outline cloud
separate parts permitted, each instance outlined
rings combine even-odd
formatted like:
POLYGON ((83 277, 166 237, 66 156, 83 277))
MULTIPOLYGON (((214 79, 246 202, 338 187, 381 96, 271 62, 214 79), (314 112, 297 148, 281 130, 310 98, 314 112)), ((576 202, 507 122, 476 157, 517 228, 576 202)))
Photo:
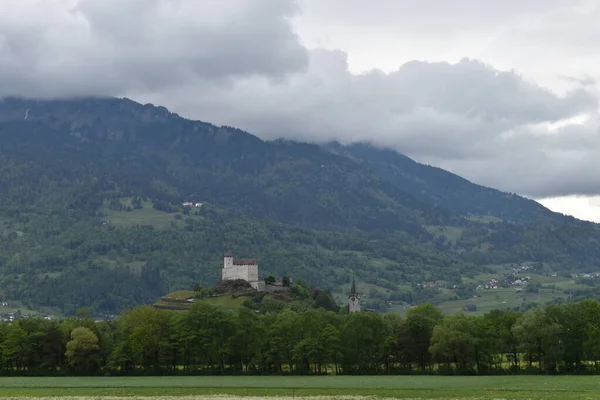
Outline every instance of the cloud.
POLYGON ((592 77, 588 75, 586 75, 579 77, 560 75, 559 74, 559 78, 565 80, 565 81, 578 84, 582 86, 594 86, 597 84, 597 80, 592 77))
POLYGON ((564 212, 564 210, 568 210, 570 214, 577 218, 596 222, 600 223, 600 196, 593 196, 589 197, 579 196, 564 196, 566 197, 554 198, 549 198, 541 200, 540 203, 549 208, 560 212, 564 212))
MULTIPOLYGON (((535 197, 558 196, 568 194, 600 194, 600 184, 592 171, 600 169, 600 159, 594 156, 600 149, 597 96, 593 76, 583 84, 570 85, 568 92, 559 94, 539 86, 513 70, 501 70, 471 57, 454 62, 408 61, 388 73, 376 69, 360 74, 350 72, 348 52, 334 49, 308 48, 295 33, 291 20, 299 10, 291 0, 233 0, 223 1, 165 0, 9 0, 0 4, 0 95, 37 96, 98 95, 124 95, 140 101, 164 105, 187 117, 239 127, 266 139, 284 137, 315 141, 338 140, 345 142, 366 140, 392 147, 420 161, 438 165, 482 184, 535 197)), ((563 1, 495 2, 491 13, 474 0, 457 0, 450 9, 446 2, 374 1, 382 7, 364 7, 358 0, 347 0, 329 25, 332 31, 352 29, 385 29, 401 17, 401 32, 421 32, 419 20, 431 24, 423 36, 442 37, 468 26, 491 35, 498 47, 506 46, 506 36, 497 35, 506 19, 517 29, 527 20, 553 21, 559 11, 566 15, 563 1)), ((300 0, 300 6, 326 8, 318 15, 334 15, 334 2, 300 0)), ((563 76, 586 77, 581 71, 566 70, 563 76)), ((536 24, 529 32, 543 32, 536 24)))
POLYGON ((360 36, 360 28, 384 30, 389 32, 392 26, 394 34, 400 32, 417 36, 426 35, 437 36, 475 29, 489 30, 501 27, 509 20, 521 20, 530 16, 539 16, 541 11, 545 13, 566 8, 563 0, 530 0, 526 2, 515 0, 507 0, 500 2, 483 2, 479 0, 455 0, 450 2, 438 0, 371 0, 367 7, 362 0, 298 0, 304 14, 310 14, 312 25, 321 28, 333 25, 337 28, 353 29, 360 36))
POLYGON ((377 71, 356 75, 349 72, 345 53, 338 51, 313 50, 307 73, 293 75, 286 83, 273 84, 264 79, 244 79, 225 90, 219 85, 204 85, 203 91, 206 95, 190 101, 197 86, 193 85, 147 97, 160 103, 169 102, 184 114, 215 122, 237 126, 268 139, 283 137, 317 141, 338 140, 346 143, 358 140, 367 140, 392 147, 421 161, 441 166, 482 184, 538 197, 575 193, 584 194, 598 193, 600 188, 591 171, 600 166, 594 155, 600 148, 598 122, 589 116, 597 116, 597 98, 583 89, 576 89, 562 97, 525 80, 513 72, 499 71, 478 61, 465 59, 457 63, 409 62, 391 74, 377 71))
POLYGON ((200 78, 215 81, 226 81, 242 77, 259 76, 275 80, 282 79, 290 73, 302 71, 307 66, 308 54, 291 28, 290 18, 298 11, 292 0, 233 0, 206 2, 178 0, 4 0, 0 5, 0 95, 52 96, 97 94, 112 95, 133 90, 158 90, 173 85, 182 85, 191 79, 200 78))

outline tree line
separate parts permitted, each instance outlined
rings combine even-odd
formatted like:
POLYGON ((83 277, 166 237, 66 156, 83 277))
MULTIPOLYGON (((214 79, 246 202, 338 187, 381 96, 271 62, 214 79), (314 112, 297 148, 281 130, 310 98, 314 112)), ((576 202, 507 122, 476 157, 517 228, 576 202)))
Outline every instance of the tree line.
POLYGON ((459 314, 445 316, 436 308, 428 304, 411 308, 404 319, 396 314, 331 312, 319 307, 297 313, 289 308, 274 312, 260 312, 243 307, 236 310, 229 310, 200 301, 185 312, 159 310, 149 306, 140 306, 123 313, 115 321, 95 321, 85 313, 60 321, 31 318, 0 324, 0 372, 5 375, 71 375, 266 374, 443 374, 596 373, 600 371, 600 304, 592 299, 581 302, 532 309, 526 312, 494 310, 482 316, 459 314))

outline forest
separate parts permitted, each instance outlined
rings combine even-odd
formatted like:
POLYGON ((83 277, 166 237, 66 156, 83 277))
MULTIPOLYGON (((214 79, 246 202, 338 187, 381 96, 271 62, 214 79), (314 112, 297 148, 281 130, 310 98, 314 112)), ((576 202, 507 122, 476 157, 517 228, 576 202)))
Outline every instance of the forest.
POLYGON ((347 308, 336 312, 318 306, 299 311, 289 308, 259 312, 244 307, 234 311, 199 302, 186 312, 161 311, 150 306, 141 306, 125 311, 114 321, 94 321, 84 308, 75 316, 60 321, 32 318, 0 324, 0 373, 6 375, 122 375, 138 375, 339 374, 467 374, 594 374, 600 372, 600 303, 591 300, 533 309, 526 312, 496 310, 481 316, 469 316, 462 313, 446 316, 428 303, 409 310, 405 318, 392 314, 361 312, 349 314, 347 308))

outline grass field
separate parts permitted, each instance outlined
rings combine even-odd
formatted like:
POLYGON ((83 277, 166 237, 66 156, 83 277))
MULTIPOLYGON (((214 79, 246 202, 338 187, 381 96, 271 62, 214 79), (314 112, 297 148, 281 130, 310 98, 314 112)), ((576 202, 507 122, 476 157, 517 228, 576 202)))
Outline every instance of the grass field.
POLYGON ((477 315, 482 315, 493 309, 505 309, 520 306, 524 301, 529 302, 535 302, 542 305, 551 300, 558 297, 567 298, 564 294, 560 293, 547 289, 542 289, 537 293, 516 293, 514 288, 500 288, 492 290, 482 290, 478 291, 478 297, 465 300, 458 300, 445 302, 438 305, 439 309, 446 314, 453 314, 459 312, 464 311, 464 306, 468 304, 473 304, 477 306, 477 311, 468 314, 477 315))
MULTIPOLYGON (((230 295, 223 295, 221 296, 198 299, 194 302, 178 303, 173 303, 162 300, 157 301, 154 305, 161 307, 179 307, 183 309, 189 309, 196 302, 206 303, 231 310, 235 310, 241 308, 244 301, 250 298, 246 296, 242 296, 234 298, 230 295)), ((177 291, 169 294, 165 297, 182 300, 191 297, 195 294, 193 291, 177 291)))
MULTIPOLYGON (((151 225, 158 229, 162 229, 167 228, 173 219, 173 215, 168 213, 158 211, 153 208, 151 202, 146 201, 142 203, 142 208, 140 209, 129 211, 119 211, 111 210, 106 207, 104 209, 106 216, 106 220, 118 227, 127 227, 135 225, 151 225)), ((121 199, 121 203, 126 206, 131 206, 130 199, 121 199)))
POLYGON ((192 290, 179 290, 170 293, 164 297, 169 298, 175 300, 186 300, 192 298, 194 298, 196 293, 192 290))
MULTIPOLYGON (((142 201, 142 208, 129 211, 117 211, 109 209, 106 203, 102 211, 105 213, 105 220, 118 227, 130 227, 136 225, 150 225, 157 229, 166 229, 172 226, 173 223, 175 227, 181 228, 185 226, 184 220, 188 219, 192 219, 196 220, 202 218, 195 215, 187 215, 179 214, 181 219, 174 218, 177 213, 170 213, 159 211, 153 208, 152 202, 148 201, 142 201)), ((125 206, 132 206, 130 198, 121 198, 120 201, 125 206)))
POLYGON ((0 378, 0 397, 46 397, 91 396, 95 397, 110 396, 140 396, 149 397, 178 396, 201 396, 206 399, 214 395, 221 395, 223 400, 241 396, 298 398, 305 396, 328 396, 332 398, 360 398, 357 396, 371 396, 407 399, 590 399, 600 399, 600 378, 592 376, 509 376, 475 377, 396 376, 264 377, 142 377, 120 378, 115 377, 71 378, 0 378))

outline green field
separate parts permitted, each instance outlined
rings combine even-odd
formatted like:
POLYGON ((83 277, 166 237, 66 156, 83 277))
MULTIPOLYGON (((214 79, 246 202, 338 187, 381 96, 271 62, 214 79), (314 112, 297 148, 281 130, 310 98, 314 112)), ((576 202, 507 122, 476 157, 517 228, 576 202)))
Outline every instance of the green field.
MULTIPOLYGON (((105 216, 105 220, 115 226, 120 227, 129 227, 137 225, 150 225, 157 229, 166 229, 172 226, 180 228, 185 227, 185 219, 197 219, 201 217, 193 215, 187 215, 179 214, 179 218, 174 217, 176 214, 159 211, 154 209, 150 201, 142 201, 142 208, 129 211, 118 211, 109 209, 106 204, 103 208, 105 216)), ((125 207, 132 206, 131 199, 127 198, 123 198, 119 200, 125 207)))
POLYGON ((592 376, 523 376, 457 377, 417 376, 357 376, 295 377, 267 376, 221 377, 132 377, 128 378, 106 377, 74 378, 0 378, 0 397, 97 396, 206 396, 211 395, 250 396, 264 397, 269 396, 299 397, 304 396, 371 396, 415 399, 600 399, 600 378, 592 376))
POLYGON ((167 296, 164 297, 169 298, 175 300, 186 300, 192 298, 194 298, 196 294, 193 290, 180 290, 169 293, 167 296))
POLYGON ((468 314, 478 315, 482 315, 494 309, 502 309, 518 307, 524 302, 535 302, 541 305, 557 297, 567 298, 563 293, 553 292, 549 289, 542 289, 537 293, 517 293, 514 288, 500 288, 491 290, 482 290, 478 291, 478 297, 465 300, 458 300, 441 303, 438 307, 444 314, 452 314, 463 311, 466 304, 473 304, 477 306, 477 311, 468 314))
POLYGON ((460 239, 463 231, 461 227, 445 226, 437 226, 432 225, 423 227, 430 233, 433 234, 436 238, 442 235, 446 236, 446 242, 454 244, 460 239))
MULTIPOLYGON (((246 296, 233 297, 232 295, 227 294, 219 296, 207 298, 197 299, 193 302, 175 303, 165 301, 161 299, 155 303, 155 306, 164 307, 179 307, 183 309, 189 309, 193 304, 201 302, 232 310, 236 310, 242 307, 243 302, 250 298, 246 296)), ((190 291, 185 291, 181 291, 173 292, 164 297, 182 300, 193 297, 196 292, 190 291)))
MULTIPOLYGON (((526 303, 534 302, 542 306, 549 302, 559 298, 567 300, 569 296, 562 291, 567 290, 587 289, 585 285, 576 283, 574 279, 561 276, 546 276, 530 272, 522 272, 520 276, 529 276, 532 282, 544 285, 538 292, 526 292, 525 285, 505 288, 476 290, 477 297, 460 300, 447 301, 436 306, 446 314, 452 314, 464 311, 465 305, 472 304, 477 307, 477 311, 468 313, 474 315, 482 315, 494 309, 502 309, 518 307, 526 303), (557 288, 549 288, 552 284, 557 288)), ((478 284, 484 284, 494 278, 502 281, 510 272, 511 268, 505 265, 494 265, 489 267, 495 272, 476 275, 473 279, 464 277, 463 282, 478 284)))

